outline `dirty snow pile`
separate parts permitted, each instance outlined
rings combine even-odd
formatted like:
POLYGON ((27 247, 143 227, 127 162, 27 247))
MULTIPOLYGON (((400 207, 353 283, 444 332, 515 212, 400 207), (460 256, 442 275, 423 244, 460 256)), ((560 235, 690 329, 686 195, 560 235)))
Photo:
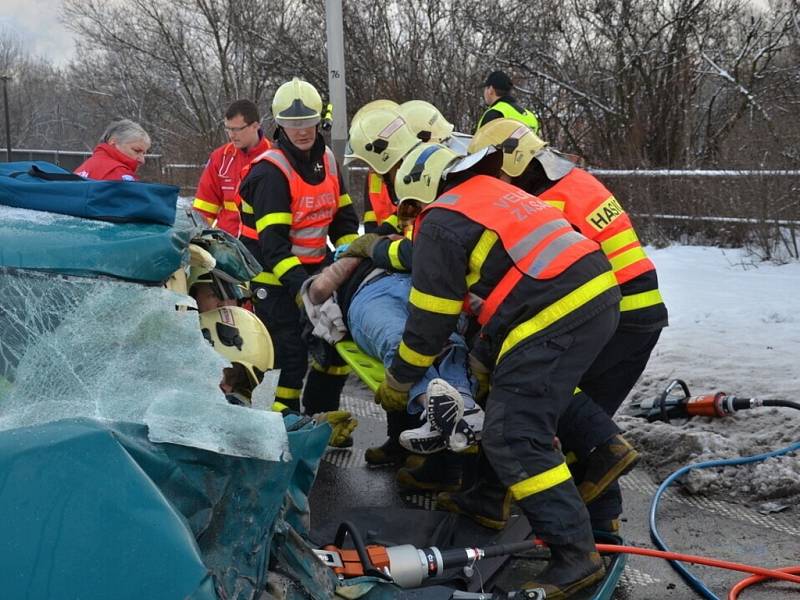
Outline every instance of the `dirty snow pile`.
MULTIPOLYGON (((800 262, 778 265, 761 262, 741 250, 723 250, 718 248, 677 246, 648 251, 657 266, 661 291, 670 312, 670 326, 664 330, 648 367, 629 398, 629 403, 657 397, 671 379, 680 378, 687 383, 692 396, 722 391, 743 398, 781 399, 800 402, 800 262)), ((800 440, 800 410, 785 408, 757 408, 719 419, 695 417, 691 420, 649 424, 645 420, 625 415, 631 409, 626 405, 616 419, 628 437, 643 453, 642 467, 660 481, 680 467, 693 462, 753 455, 782 448, 800 440)), ((779 507, 796 505, 800 497, 800 453, 796 453, 749 465, 694 470, 682 478, 683 488, 691 493, 720 494, 754 507, 770 501, 779 507)))

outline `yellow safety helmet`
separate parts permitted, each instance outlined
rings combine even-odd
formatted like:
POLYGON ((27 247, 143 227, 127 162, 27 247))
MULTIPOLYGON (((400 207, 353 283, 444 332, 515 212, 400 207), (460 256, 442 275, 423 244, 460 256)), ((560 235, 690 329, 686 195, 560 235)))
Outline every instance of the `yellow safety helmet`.
POLYGON ((455 126, 448 122, 437 108, 432 104, 423 100, 411 100, 401 104, 397 110, 406 120, 419 139, 426 142, 442 143, 452 135, 455 126))
POLYGON ((225 306, 199 314, 201 332, 217 352, 232 363, 239 363, 244 367, 254 387, 260 383, 266 371, 274 367, 274 350, 271 338, 266 328, 257 316, 241 307, 225 306))
POLYGON ((395 192, 400 203, 409 200, 416 200, 428 205, 436 199, 441 181, 445 178, 448 167, 454 166, 462 157, 456 152, 442 144, 428 143, 421 143, 406 156, 396 174, 394 184, 395 192))
POLYGON ((365 113, 356 121, 352 124, 347 147, 345 151, 345 165, 355 159, 360 159, 367 163, 373 171, 379 174, 385 174, 401 161, 406 154, 420 142, 405 120, 396 110, 378 108, 365 113))
POLYGON ((272 104, 272 114, 277 124, 282 127, 289 128, 303 128, 316 125, 321 121, 322 105, 322 100, 319 93, 313 85, 296 77, 290 81, 282 84, 275 93, 272 104))
POLYGON ((526 125, 511 119, 503 118, 491 121, 479 128, 472 140, 469 147, 469 152, 474 153, 484 148, 491 146, 503 151, 503 160, 502 171, 511 177, 518 177, 524 172, 530 163, 548 145, 540 138, 526 125))
POLYGON ((383 109, 396 110, 399 106, 397 102, 387 99, 377 99, 364 105, 356 112, 351 120, 351 127, 355 124, 358 119, 372 110, 379 109, 383 109))

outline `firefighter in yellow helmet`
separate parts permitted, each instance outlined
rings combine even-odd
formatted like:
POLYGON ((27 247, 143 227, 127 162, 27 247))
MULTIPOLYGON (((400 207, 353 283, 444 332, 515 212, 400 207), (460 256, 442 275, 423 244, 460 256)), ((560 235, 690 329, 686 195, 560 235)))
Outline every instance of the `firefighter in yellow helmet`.
POLYGON ((402 204, 410 203, 421 210, 414 227, 414 253, 425 260, 415 260, 409 302, 410 313, 398 351, 375 398, 383 402, 397 402, 437 358, 465 309, 478 332, 469 354, 474 373, 491 378, 482 443, 484 454, 502 483, 497 498, 488 498, 476 487, 461 494, 439 495, 448 509, 471 514, 481 513, 492 522, 504 522, 511 498, 521 507, 537 535, 549 544, 552 556, 543 573, 521 587, 544 587, 548 597, 564 597, 602 578, 605 568, 595 549, 589 516, 562 454, 552 446, 560 414, 568 407, 581 374, 590 365, 617 326, 620 294, 608 261, 596 244, 575 231, 560 212, 530 195, 490 175, 500 169, 499 153, 492 149, 460 159, 454 151, 437 144, 421 144, 406 156, 396 174, 395 189, 402 204))
MULTIPOLYGON (((393 233, 399 231, 396 213, 396 207, 391 198, 389 191, 380 174, 370 168, 365 178, 364 187, 365 211, 363 217, 364 233, 393 233)), ((395 110, 400 106, 396 102, 386 99, 378 99, 365 104, 356 112, 351 121, 351 131, 353 131, 360 118, 376 109, 395 110)), ((349 161, 352 157, 352 148, 348 145, 346 152, 349 161)))
MULTIPOLYGON (((394 174, 404 156, 421 141, 397 109, 397 105, 391 106, 390 101, 377 101, 367 105, 357 112, 351 125, 346 156, 348 162, 360 159, 370 167, 367 198, 373 211, 365 213, 365 234, 348 247, 345 256, 372 258, 374 249, 375 267, 404 271, 398 251, 402 240, 383 237, 392 234, 398 234, 401 230, 396 213, 396 200, 393 194, 393 182, 394 174)), ((387 440, 379 446, 368 448, 365 454, 366 461, 373 465, 400 463, 408 454, 399 444, 399 436, 402 431, 416 427, 419 423, 404 410, 387 411, 387 440)))
MULTIPOLYGON (((260 384, 266 371, 272 368, 274 363, 274 351, 270 335, 258 317, 243 308, 232 306, 227 306, 204 312, 199 315, 201 331, 206 339, 218 353, 231 362, 231 366, 224 369, 220 387, 229 402, 236 405, 251 406, 252 391, 260 384)), ((331 425, 332 431, 329 443, 333 446, 344 447, 353 445, 351 435, 359 423, 348 411, 331 411, 318 414, 314 420, 318 423, 326 422, 331 425)), ((286 416, 293 412, 289 408, 277 401, 273 404, 272 409, 286 416)))
POLYGON ((411 100, 399 105, 398 110, 421 141, 426 142, 432 142, 445 144, 452 134, 455 126, 446 120, 439 110, 432 104, 423 100, 411 100))
MULTIPOLYGON (((598 179, 563 157, 527 128, 510 119, 498 119, 482 127, 474 137, 470 149, 474 151, 493 146, 502 152, 503 158, 501 177, 558 209, 576 230, 598 243, 610 261, 622 294, 620 322, 614 335, 581 379, 579 387, 610 416, 614 415, 644 370, 662 330, 668 323, 668 313, 658 288, 658 280, 655 266, 642 248, 630 217, 616 198, 598 179)), ((588 507, 594 524, 615 523, 622 511, 621 491, 615 483, 606 494, 588 507)), ((591 442, 594 432, 577 429, 563 433, 562 440, 591 442)))
POLYGON ((233 367, 225 369, 223 386, 230 402, 237 404, 250 405, 250 393, 262 380, 266 371, 272 368, 274 363, 274 352, 271 338, 263 323, 252 313, 240 307, 226 306, 199 313, 200 325, 203 335, 216 351, 232 363, 233 367), (246 381, 241 381, 242 374, 246 377, 246 381))
MULTIPOLYGON (((296 299, 303 281, 331 260, 328 241, 337 247, 357 238, 358 220, 331 149, 326 146, 319 131, 322 108, 322 99, 313 85, 295 77, 278 88, 272 101, 272 113, 277 126, 273 148, 261 154, 243 172, 240 190, 242 217, 242 236, 249 250, 261 263, 263 271, 250 282, 255 311, 270 331, 275 347, 276 367, 282 369, 276 398, 293 409, 299 411, 303 380, 308 367, 308 349, 301 338, 300 314, 296 299)), ((332 364, 324 365, 313 363, 306 382, 302 404, 308 414, 337 409, 348 369, 332 351, 332 364)))
POLYGON ((358 111, 351 125, 346 152, 346 164, 358 159, 365 162, 369 168, 367 197, 374 214, 365 213, 365 229, 368 235, 381 226, 379 233, 398 233, 400 229, 395 212, 396 201, 393 197, 392 182, 394 171, 405 154, 420 141, 396 107, 391 107, 385 101, 369 103, 376 107, 367 106, 358 111))
POLYGON ((378 99, 369 102, 358 109, 351 120, 351 127, 365 114, 376 109, 387 109, 392 110, 398 108, 399 104, 393 100, 385 99, 378 99))

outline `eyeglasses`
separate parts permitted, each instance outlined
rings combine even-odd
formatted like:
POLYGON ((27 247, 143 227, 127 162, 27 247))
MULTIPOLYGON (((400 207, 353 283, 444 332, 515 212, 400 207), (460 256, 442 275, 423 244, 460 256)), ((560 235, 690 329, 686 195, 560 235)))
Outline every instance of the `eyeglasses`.
POLYGON ((239 133, 246 129, 247 128, 253 125, 254 122, 238 127, 231 127, 225 126, 224 129, 226 133, 239 133))

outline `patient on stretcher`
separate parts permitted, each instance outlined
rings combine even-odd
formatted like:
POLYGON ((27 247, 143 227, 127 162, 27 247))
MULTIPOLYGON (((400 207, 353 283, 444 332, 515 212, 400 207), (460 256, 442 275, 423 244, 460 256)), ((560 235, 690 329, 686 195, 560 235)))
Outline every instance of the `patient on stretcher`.
MULTIPOLYGON (((406 273, 396 273, 374 268, 370 260, 348 257, 337 260, 303 286, 303 298, 307 314, 315 327, 314 334, 334 344, 348 333, 362 351, 389 367, 400 343, 408 314, 408 299, 411 288, 411 275, 406 273)), ((483 411, 476 404, 473 395, 477 385, 468 369, 468 349, 463 337, 454 333, 447 348, 425 375, 409 392, 408 412, 412 414, 425 412, 426 422, 419 428, 407 430, 400 434, 400 445, 416 453, 431 453, 448 448, 458 451, 478 442, 483 421, 483 411)))

